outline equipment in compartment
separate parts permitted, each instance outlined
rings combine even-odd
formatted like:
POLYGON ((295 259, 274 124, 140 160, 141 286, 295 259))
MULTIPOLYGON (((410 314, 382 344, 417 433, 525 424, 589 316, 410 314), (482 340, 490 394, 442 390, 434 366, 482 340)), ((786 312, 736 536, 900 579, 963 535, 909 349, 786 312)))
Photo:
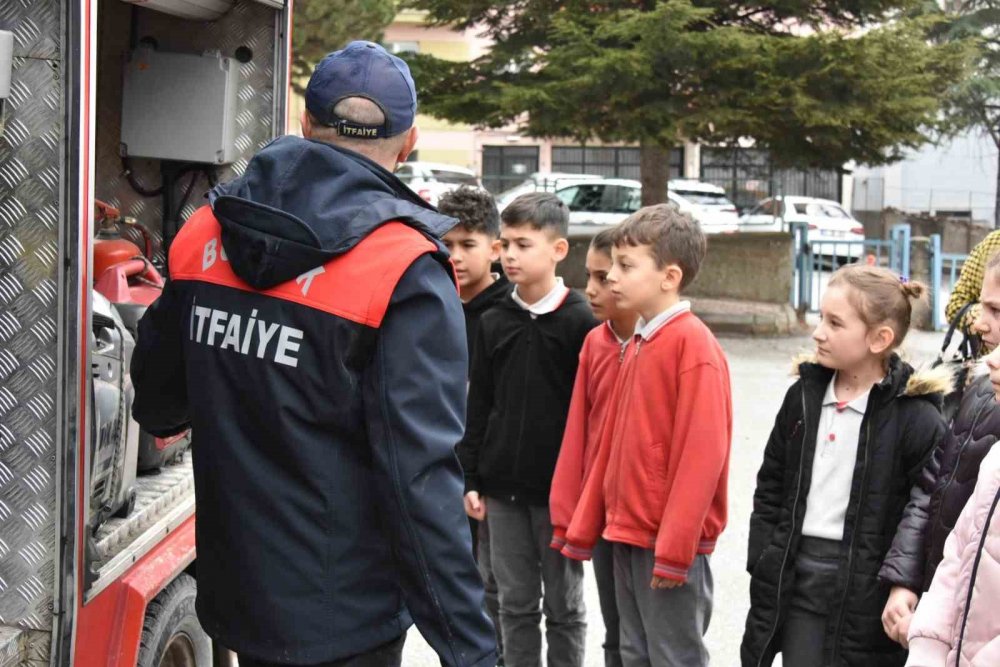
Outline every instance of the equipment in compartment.
MULTIPOLYGON (((123 1, 161 12, 187 19, 205 21, 213 21, 221 17, 233 7, 235 0, 123 0, 123 1)), ((276 9, 282 9, 285 4, 284 0, 255 0, 258 2, 276 9)))
POLYGON ((235 59, 215 53, 199 54, 161 52, 149 47, 141 47, 128 54, 124 69, 121 134, 121 152, 123 156, 198 163, 225 164, 233 162, 240 153, 235 143, 236 131, 236 100, 239 64, 235 59))
POLYGON ((90 523, 92 530, 112 516, 127 514, 135 500, 134 486, 138 449, 139 426, 130 416, 135 391, 127 372, 134 347, 134 340, 110 302, 98 293, 94 291, 91 339, 91 364, 93 388, 91 432, 90 474, 91 488, 90 523))
MULTIPOLYGON (((153 254, 151 235, 141 225, 122 217, 117 209, 99 200, 95 205, 99 231, 95 240, 94 257, 95 290, 109 301, 133 340, 138 339, 138 323, 147 309, 160 295, 164 286, 164 279, 148 258, 153 254), (141 230, 146 246, 145 254, 134 244, 123 239, 117 228, 122 225, 133 226, 141 230)), ((191 444, 190 431, 166 438, 158 438, 140 429, 138 437, 136 466, 139 473, 158 469, 179 455, 191 444)))

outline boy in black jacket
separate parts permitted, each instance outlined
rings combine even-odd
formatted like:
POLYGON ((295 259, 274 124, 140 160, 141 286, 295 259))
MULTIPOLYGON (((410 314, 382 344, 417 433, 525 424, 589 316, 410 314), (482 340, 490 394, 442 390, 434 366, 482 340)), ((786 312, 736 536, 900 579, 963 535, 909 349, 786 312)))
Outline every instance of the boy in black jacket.
POLYGON ((485 520, 491 535, 492 564, 500 592, 500 622, 505 641, 504 660, 508 667, 541 664, 540 593, 544 591, 549 667, 581 667, 586 633, 581 564, 568 559, 548 547, 551 530, 548 503, 550 486, 563 434, 580 351, 585 335, 597 324, 583 296, 569 290, 556 275, 556 265, 568 255, 568 209, 555 195, 537 192, 516 198, 502 213, 501 258, 505 274, 515 286, 512 294, 483 315, 473 350, 466 434, 458 448, 466 476, 466 511, 473 519, 485 520))
POLYGON ((494 198, 486 191, 464 186, 440 196, 438 211, 443 214, 458 219, 459 223, 441 238, 455 266, 465 317, 467 337, 470 355, 476 338, 480 320, 484 312, 505 298, 509 297, 511 285, 506 276, 493 272, 493 266, 500 258, 500 218, 494 198))
MULTIPOLYGON (((484 190, 464 186, 441 196, 437 207, 440 213, 458 219, 459 223, 443 236, 442 240, 451 255, 455 268, 464 312, 468 346, 470 351, 474 345, 483 313, 504 299, 509 299, 512 288, 505 275, 493 273, 493 264, 499 260, 500 248, 500 218, 494 197, 484 190)), ((502 661, 502 635, 499 619, 498 589, 491 562, 489 532, 486 523, 470 517, 469 521, 473 537, 473 547, 485 589, 486 607, 495 627, 502 661)))

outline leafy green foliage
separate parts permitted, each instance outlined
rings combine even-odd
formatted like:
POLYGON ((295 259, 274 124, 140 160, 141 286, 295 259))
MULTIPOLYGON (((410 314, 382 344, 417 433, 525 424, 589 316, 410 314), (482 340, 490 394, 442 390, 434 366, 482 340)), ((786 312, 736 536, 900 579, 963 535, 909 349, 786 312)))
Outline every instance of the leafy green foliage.
POLYGON ((311 73, 313 68, 326 54, 340 48, 355 39, 379 40, 385 27, 394 19, 396 9, 394 0, 295 0, 293 19, 293 53, 292 72, 293 86, 299 94, 304 92, 303 83, 311 73))
POLYGON ((435 21, 461 27, 478 26, 495 42, 491 52, 471 63, 449 63, 424 55, 411 57, 424 111, 443 118, 493 128, 516 121, 528 135, 635 142, 662 150, 684 139, 725 145, 750 137, 782 165, 838 168, 850 159, 874 165, 898 159, 903 149, 922 144, 939 119, 941 100, 951 84, 963 77, 969 54, 964 40, 933 42, 927 38, 940 24, 920 11, 920 3, 907 0, 783 0, 737 4, 720 0, 609 0, 590 2, 575 0, 411 0, 412 6, 428 10, 435 21))

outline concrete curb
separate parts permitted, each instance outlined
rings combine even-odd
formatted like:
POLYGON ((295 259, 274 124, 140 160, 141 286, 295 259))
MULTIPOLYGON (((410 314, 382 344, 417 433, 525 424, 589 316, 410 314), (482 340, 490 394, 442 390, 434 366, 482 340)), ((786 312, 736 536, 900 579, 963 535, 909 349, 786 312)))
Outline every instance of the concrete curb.
POLYGON ((800 322, 795 311, 787 304, 702 298, 691 298, 692 309, 715 334, 758 336, 784 336, 801 335, 808 331, 808 327, 800 322))

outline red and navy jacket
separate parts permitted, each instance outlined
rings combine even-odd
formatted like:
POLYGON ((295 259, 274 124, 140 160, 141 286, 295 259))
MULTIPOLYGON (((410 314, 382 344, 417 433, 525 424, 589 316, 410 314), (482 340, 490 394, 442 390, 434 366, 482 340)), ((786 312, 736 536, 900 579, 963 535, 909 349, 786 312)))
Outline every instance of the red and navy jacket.
POLYGON ((260 151, 237 181, 218 187, 181 229, 169 252, 170 283, 140 323, 133 369, 136 419, 150 432, 162 436, 192 426, 197 510, 198 616, 207 633, 238 653, 263 660, 294 664, 326 662, 367 651, 401 636, 413 619, 446 666, 482 666, 496 664, 494 632, 482 609, 483 595, 462 507, 462 473, 453 449, 463 434, 467 359, 463 314, 447 255, 438 239, 455 221, 436 213, 384 169, 357 154, 301 138, 283 137, 260 151))

